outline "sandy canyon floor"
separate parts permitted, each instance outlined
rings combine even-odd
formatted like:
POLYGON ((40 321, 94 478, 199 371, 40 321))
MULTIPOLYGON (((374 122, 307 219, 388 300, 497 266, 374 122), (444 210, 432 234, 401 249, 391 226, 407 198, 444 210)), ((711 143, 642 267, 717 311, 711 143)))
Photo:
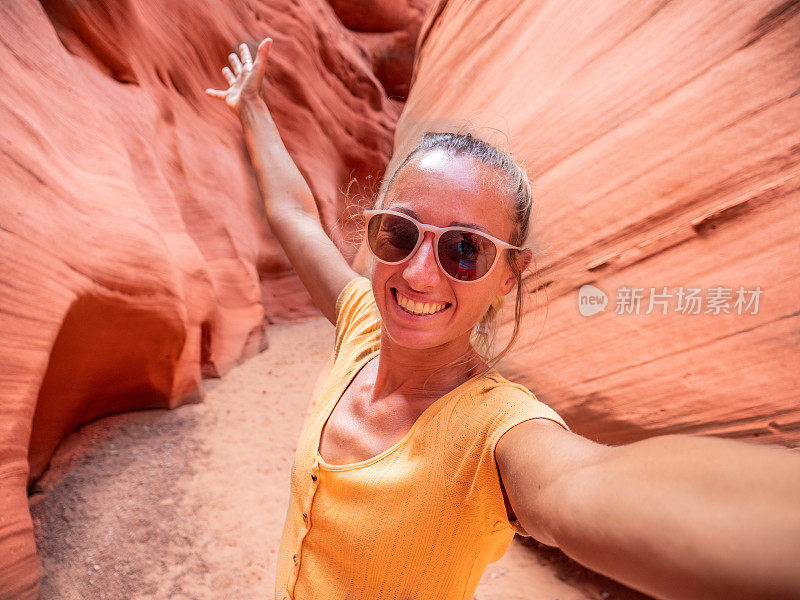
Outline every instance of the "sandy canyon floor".
MULTIPOLYGON (((41 600, 261 600, 273 598, 276 556, 288 501, 288 479, 295 446, 312 389, 332 347, 333 327, 322 318, 304 323, 270 327, 270 348, 228 372, 222 379, 204 381, 205 401, 173 410, 147 410, 118 415, 90 423, 66 439, 30 497, 38 550, 44 571, 41 600)), ((487 569, 475 594, 478 600, 527 600, 640 599, 641 595, 580 567, 558 551, 516 538, 506 555, 487 569)))

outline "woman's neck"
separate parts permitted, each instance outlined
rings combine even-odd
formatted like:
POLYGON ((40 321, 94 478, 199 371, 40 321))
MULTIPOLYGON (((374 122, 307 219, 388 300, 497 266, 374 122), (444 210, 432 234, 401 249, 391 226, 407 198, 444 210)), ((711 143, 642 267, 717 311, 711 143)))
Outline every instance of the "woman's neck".
POLYGON ((405 348, 395 345, 389 337, 383 332, 372 401, 377 401, 392 395, 400 395, 411 401, 433 401, 451 391, 485 369, 486 365, 473 349, 468 336, 439 347, 421 350, 405 348))

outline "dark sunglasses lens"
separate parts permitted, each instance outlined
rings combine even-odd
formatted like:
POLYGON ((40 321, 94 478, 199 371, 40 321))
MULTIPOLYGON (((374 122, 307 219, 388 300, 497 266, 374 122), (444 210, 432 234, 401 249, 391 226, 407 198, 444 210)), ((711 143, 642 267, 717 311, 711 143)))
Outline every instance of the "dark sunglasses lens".
POLYGON ((453 230, 443 233, 439 240, 438 253, 441 266, 445 272, 456 279, 464 281, 471 281, 479 279, 487 273, 495 260, 496 253, 496 246, 491 240, 479 234, 466 231, 459 231, 453 230))
POLYGON ((371 250, 379 259, 389 262, 400 262, 409 256, 416 246, 419 233, 417 226, 410 220, 399 216, 388 214, 377 214, 370 219, 367 232, 367 238, 371 250))

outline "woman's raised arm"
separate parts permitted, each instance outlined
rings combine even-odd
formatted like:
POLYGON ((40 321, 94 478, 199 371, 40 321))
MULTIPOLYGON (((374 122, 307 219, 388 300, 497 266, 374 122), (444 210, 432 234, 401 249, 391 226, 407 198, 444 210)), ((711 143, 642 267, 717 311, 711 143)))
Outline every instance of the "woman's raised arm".
POLYGON ((709 437, 674 435, 656 437, 622 446, 603 446, 569 432, 549 420, 537 419, 517 424, 502 436, 495 448, 497 464, 512 507, 525 530, 544 543, 560 547, 569 556, 595 570, 661 599, 800 599, 800 453, 789 449, 759 446, 709 437))
POLYGON ((336 320, 335 307, 338 296, 347 283, 357 276, 322 228, 314 199, 308 186, 286 149, 260 92, 265 73, 268 55, 272 40, 266 37, 259 45, 254 62, 246 44, 240 44, 240 56, 234 53, 229 55, 230 67, 224 67, 223 72, 230 86, 227 90, 206 89, 206 94, 224 100, 240 119, 246 143, 264 204, 269 225, 316 305, 333 324, 336 320))

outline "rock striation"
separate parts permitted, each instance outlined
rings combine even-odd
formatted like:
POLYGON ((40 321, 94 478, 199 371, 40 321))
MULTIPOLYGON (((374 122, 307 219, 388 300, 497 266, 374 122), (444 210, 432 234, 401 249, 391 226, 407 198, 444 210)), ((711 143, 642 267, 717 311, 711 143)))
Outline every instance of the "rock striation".
POLYGON ((502 367, 562 414, 576 432, 606 443, 622 443, 664 433, 713 434, 795 447, 800 445, 798 321, 800 291, 797 201, 800 197, 800 60, 797 53, 800 13, 797 2, 757 0, 724 3, 648 0, 614 7, 585 1, 508 3, 449 0, 359 3, 346 0, 277 0, 222 4, 208 1, 157 3, 9 0, 0 5, 0 232, 0 516, 0 600, 36 598, 39 578, 27 498, 63 436, 86 422, 115 412, 196 401, 198 380, 219 375, 266 346, 265 323, 302 319, 316 312, 266 226, 238 126, 223 104, 205 97, 203 88, 224 85, 219 70, 236 43, 274 37, 266 96, 288 149, 312 188, 326 229, 348 258, 356 257, 354 213, 369 202, 381 178, 427 130, 469 131, 509 150, 523 161, 534 182, 535 204, 531 243, 537 252, 520 342, 502 367))
POLYGON ((202 377, 217 376, 266 346, 266 323, 300 319, 317 313, 266 226, 238 124, 223 103, 205 96, 203 89, 225 85, 220 71, 228 55, 242 40, 254 47, 267 34, 274 39, 266 95, 286 144, 315 194, 325 227, 347 256, 355 252, 347 206, 364 204, 384 170, 391 151, 394 126, 408 90, 416 36, 423 17, 423 2, 377 4, 371 21, 341 2, 277 0, 242 3, 179 0, 168 3, 10 0, 0 5, 0 178, 0 252, 3 258, 0 273, 0 515, 0 598, 35 598, 39 575, 25 488, 39 478, 63 436, 90 420, 123 410, 174 406, 198 399, 197 384, 202 377))
POLYGON ((726 3, 652 0, 614 7, 589 1, 566 4, 560 1, 505 3, 448 0, 432 5, 422 28, 411 91, 396 131, 394 165, 426 130, 467 131, 505 147, 524 162, 534 183, 535 202, 531 241, 537 249, 535 273, 526 280, 531 291, 519 346, 504 366, 508 375, 521 380, 564 416, 576 432, 607 443, 621 443, 665 433, 711 434, 793 446, 800 445, 800 356, 797 331, 800 320, 800 216, 796 208, 800 197, 800 56, 797 52, 800 4, 770 0, 726 3), (605 310, 584 317, 579 301, 594 296, 607 299, 605 310))

